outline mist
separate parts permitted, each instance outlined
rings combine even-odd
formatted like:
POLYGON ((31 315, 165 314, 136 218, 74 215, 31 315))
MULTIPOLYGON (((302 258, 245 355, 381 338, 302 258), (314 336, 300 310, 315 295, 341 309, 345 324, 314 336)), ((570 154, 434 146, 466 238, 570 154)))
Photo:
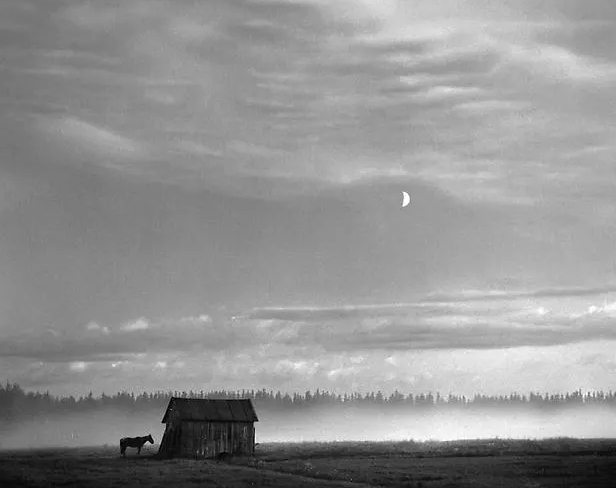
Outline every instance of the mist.
MULTIPOLYGON (((113 409, 102 409, 86 413, 52 417, 45 419, 38 419, 26 420, 14 423, 2 431, 0 437, 0 449, 25 449, 61 447, 59 448, 109 445, 119 445, 120 438, 127 436, 133 437, 151 434, 156 444, 160 443, 165 426, 161 423, 162 413, 134 415, 128 415, 124 412, 113 409)), ((153 446, 148 445, 151 450, 153 446)))
MULTIPOLYGON (((318 408, 291 413, 263 410, 258 412, 259 420, 256 424, 256 441, 260 443, 277 442, 396 441, 443 441, 473 439, 540 439, 560 437, 583 438, 597 438, 616 437, 616 411, 602 405, 572 407, 556 411, 530 411, 526 409, 508 409, 505 413, 486 409, 465 409, 442 411, 381 410, 368 408, 318 408)), ((107 445, 118 445, 120 437, 153 434, 156 446, 147 445, 146 451, 156 452, 165 428, 161 421, 163 412, 158 410, 137 415, 114 409, 101 409, 86 413, 17 422, 4 427, 0 439, 0 449, 62 448, 107 445)))
POLYGON ((426 441, 430 440, 443 441, 474 439, 510 438, 515 439, 542 439, 560 437, 583 438, 597 438, 616 437, 616 411, 604 406, 587 406, 547 412, 531 411, 527 409, 509 410, 505 412, 485 410, 466 410, 411 412, 367 411, 333 411, 321 410, 310 415, 306 413, 276 416, 263 413, 257 426, 257 438, 258 442, 347 441, 426 441))

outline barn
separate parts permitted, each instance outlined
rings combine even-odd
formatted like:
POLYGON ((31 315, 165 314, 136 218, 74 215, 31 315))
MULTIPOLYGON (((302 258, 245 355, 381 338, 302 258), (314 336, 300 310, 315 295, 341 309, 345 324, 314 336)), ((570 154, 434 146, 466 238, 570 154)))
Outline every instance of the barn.
POLYGON ((166 426, 159 450, 159 456, 167 457, 210 458, 224 452, 234 454, 254 455, 255 433, 254 422, 258 421, 254 408, 250 399, 196 399, 171 397, 162 421, 166 426))

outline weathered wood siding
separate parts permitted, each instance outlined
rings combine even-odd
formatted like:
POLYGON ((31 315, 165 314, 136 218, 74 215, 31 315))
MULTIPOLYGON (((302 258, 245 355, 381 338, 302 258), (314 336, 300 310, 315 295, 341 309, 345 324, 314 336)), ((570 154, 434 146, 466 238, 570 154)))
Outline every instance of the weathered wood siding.
POLYGON ((222 452, 250 455, 254 454, 255 432, 254 421, 207 421, 182 419, 180 413, 172 409, 166 419, 165 431, 159 452, 164 455, 172 457, 205 458, 211 458, 222 452))
POLYGON ((166 426, 162 441, 159 449, 159 453, 169 456, 180 455, 180 427, 179 423, 175 422, 176 423, 168 422, 166 426))
POLYGON ((223 452, 250 455, 254 454, 255 431, 253 422, 221 422, 187 421, 183 420, 167 424, 164 439, 164 449, 169 455, 194 458, 209 458, 223 452))
POLYGON ((249 422, 215 422, 181 421, 179 428, 180 436, 179 455, 183 456, 204 458, 213 457, 222 452, 250 455, 254 453, 254 425, 249 422))

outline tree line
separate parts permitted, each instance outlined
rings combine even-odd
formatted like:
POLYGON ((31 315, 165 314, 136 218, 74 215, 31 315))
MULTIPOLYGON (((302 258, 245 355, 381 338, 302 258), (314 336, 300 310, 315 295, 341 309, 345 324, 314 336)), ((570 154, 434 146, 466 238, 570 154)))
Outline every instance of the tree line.
POLYGON ((584 393, 580 390, 563 394, 536 393, 522 394, 516 393, 494 396, 476 394, 471 397, 451 394, 444 396, 439 393, 403 394, 397 391, 389 395, 385 395, 381 392, 341 394, 320 390, 289 394, 265 389, 257 390, 166 391, 146 392, 136 395, 132 392, 121 391, 111 395, 104 394, 96 397, 91 392, 85 396, 55 396, 47 392, 27 392, 15 383, 0 386, 0 418, 7 420, 41 415, 64 414, 91 411, 108 407, 116 408, 128 413, 155 410, 164 411, 171 397, 232 399, 247 398, 252 400, 257 411, 294 411, 321 406, 338 407, 353 407, 372 406, 385 407, 398 406, 404 408, 485 408, 530 407, 543 409, 587 405, 603 405, 616 407, 616 392, 590 391, 584 393))

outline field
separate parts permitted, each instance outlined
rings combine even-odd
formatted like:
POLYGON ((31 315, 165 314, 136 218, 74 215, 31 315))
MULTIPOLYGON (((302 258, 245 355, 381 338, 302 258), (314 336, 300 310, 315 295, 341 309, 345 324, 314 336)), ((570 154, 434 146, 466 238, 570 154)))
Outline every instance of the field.
POLYGON ((127 458, 120 457, 117 446, 83 448, 7 451, 0 452, 0 486, 29 487, 125 487, 130 486, 167 487, 245 487, 250 486, 283 487, 414 487, 430 488, 461 487, 601 487, 616 486, 616 439, 595 440, 557 439, 536 441, 535 440, 486 440, 446 442, 383 442, 267 444, 258 446, 255 458, 236 458, 224 463, 181 459, 163 460, 154 458, 157 446, 147 445, 138 458, 135 450, 129 449, 127 458))

